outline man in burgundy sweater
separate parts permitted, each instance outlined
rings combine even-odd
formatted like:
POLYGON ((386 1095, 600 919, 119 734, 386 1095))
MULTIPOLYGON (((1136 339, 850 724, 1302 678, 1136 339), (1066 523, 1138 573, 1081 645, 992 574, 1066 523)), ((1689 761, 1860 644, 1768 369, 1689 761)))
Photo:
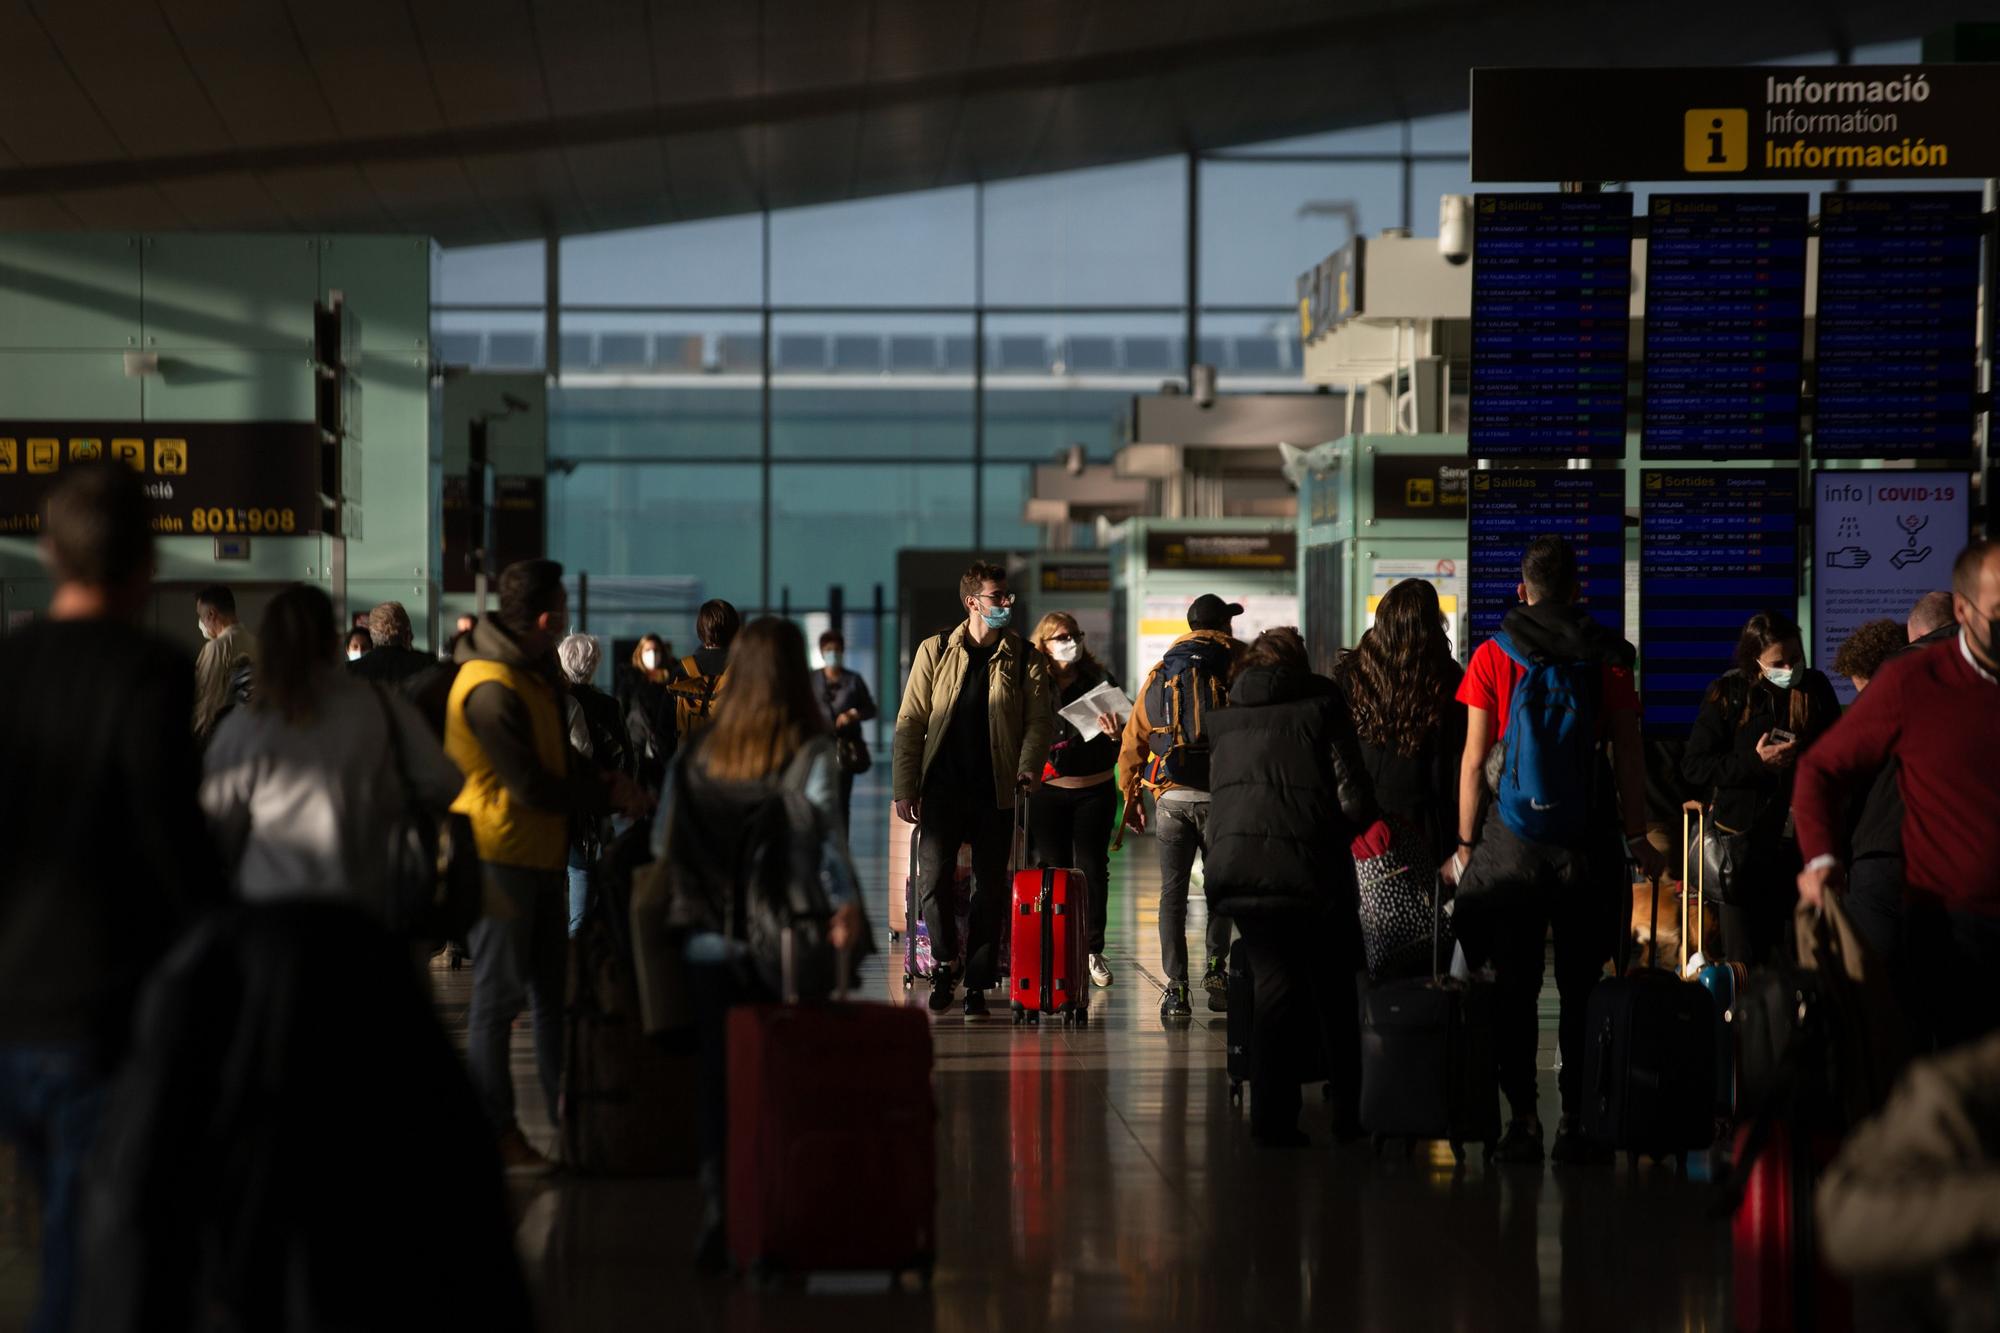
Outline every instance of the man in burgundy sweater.
POLYGON ((2000 1028, 2000 794, 1994 759, 2000 755, 2000 541, 1987 540, 1966 548, 1954 565, 1952 602, 1961 633, 1888 665, 1844 717, 1801 759, 1793 796, 1796 832, 1806 867, 1798 882, 1802 898, 1816 904, 1826 891, 1845 889, 1845 871, 1838 858, 1841 813, 1850 794, 1892 758, 1900 761, 1899 787, 1905 809, 1903 835, 1908 895, 1907 954, 1912 973, 1925 988, 1924 1015, 1940 1046, 1950 1046, 2000 1028))

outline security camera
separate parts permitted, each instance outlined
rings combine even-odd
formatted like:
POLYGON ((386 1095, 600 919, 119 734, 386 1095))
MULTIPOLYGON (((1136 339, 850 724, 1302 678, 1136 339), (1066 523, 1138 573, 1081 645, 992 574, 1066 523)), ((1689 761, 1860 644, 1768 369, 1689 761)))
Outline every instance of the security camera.
POLYGON ((1214 366, 1204 363, 1196 363, 1190 367, 1190 393, 1198 407, 1207 408, 1213 405, 1216 395, 1216 372, 1214 366))
POLYGON ((1470 196, 1446 194, 1441 197, 1440 204, 1438 245, 1441 255, 1452 265, 1462 265, 1470 259, 1472 251, 1472 236, 1470 218, 1472 200, 1470 196))

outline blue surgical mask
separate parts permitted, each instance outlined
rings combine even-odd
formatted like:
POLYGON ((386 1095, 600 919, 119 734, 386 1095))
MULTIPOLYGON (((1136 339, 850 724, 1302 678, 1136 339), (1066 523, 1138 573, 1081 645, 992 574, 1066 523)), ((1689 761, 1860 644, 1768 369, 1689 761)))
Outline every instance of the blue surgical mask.
POLYGON ((1012 607, 990 607, 983 610, 982 614, 985 624, 991 629, 1004 629, 1010 624, 1012 607))
POLYGON ((1788 690, 1792 687, 1796 672, 1792 668, 1776 669, 1766 668, 1763 673, 1766 680, 1779 690, 1788 690))
POLYGON ((837 670, 842 666, 843 658, 842 653, 836 650, 828 650, 822 654, 823 665, 826 669, 837 670))

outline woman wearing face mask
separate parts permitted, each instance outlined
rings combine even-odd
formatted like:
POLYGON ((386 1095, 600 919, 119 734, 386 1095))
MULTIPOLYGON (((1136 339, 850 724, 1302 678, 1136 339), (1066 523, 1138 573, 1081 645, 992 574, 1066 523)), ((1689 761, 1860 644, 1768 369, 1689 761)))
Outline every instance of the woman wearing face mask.
POLYGON ((372 637, 367 629, 357 627, 350 631, 347 638, 345 653, 348 662, 357 662, 373 648, 372 637))
POLYGON ((842 828, 851 832, 850 810, 855 777, 873 766, 862 725, 877 716, 877 707, 864 678, 846 666, 844 637, 837 631, 828 630, 819 639, 820 668, 813 678, 814 690, 837 744, 840 770, 839 805, 842 828))
POLYGON ((665 643, 657 634, 644 635, 634 650, 623 693, 627 729, 636 763, 636 778, 648 794, 658 796, 664 779, 666 761, 671 751, 672 705, 667 691, 672 660, 665 643), (668 735, 663 738, 660 728, 664 725, 668 735))
POLYGON ((1085 646, 1085 637, 1073 615, 1053 611, 1040 619, 1031 640, 1046 660, 1057 713, 1043 783, 1030 800, 1032 858, 1040 864, 1081 869, 1088 887, 1087 950, 1092 983, 1099 987, 1110 987, 1114 978, 1104 958, 1108 896, 1108 855, 1118 806, 1114 774, 1125 715, 1103 714, 1086 730, 1080 730, 1060 715, 1060 711, 1103 684, 1118 684, 1085 646))
POLYGON ((1758 614, 1744 626, 1732 668, 1710 687, 1696 720, 1682 765, 1685 779, 1709 796, 1706 893, 1723 897, 1724 950, 1707 941, 1707 954, 1753 965, 1768 961, 1779 946, 1796 897, 1795 880, 1802 866, 1790 822, 1792 784, 1799 756, 1837 721, 1841 710, 1832 686, 1822 673, 1805 667, 1800 627, 1779 614, 1758 614))

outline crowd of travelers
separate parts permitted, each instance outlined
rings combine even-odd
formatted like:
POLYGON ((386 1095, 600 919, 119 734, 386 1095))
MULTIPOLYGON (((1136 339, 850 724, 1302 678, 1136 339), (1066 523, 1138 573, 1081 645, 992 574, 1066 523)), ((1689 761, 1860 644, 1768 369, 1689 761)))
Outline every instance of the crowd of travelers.
MULTIPOLYGON (((0 771, 0 832, 13 858, 0 899, 0 1132, 16 1144, 43 1200, 43 1287, 35 1328, 172 1328, 203 1307, 257 1328, 262 1312, 352 1300, 324 1275, 249 1261, 318 1226, 275 1200, 305 1155, 247 1086, 286 1062, 317 1003, 300 993, 334 939, 382 964, 382 1020, 407 1033, 400 1076, 439 1091, 411 1116, 413 1135, 477 1140, 471 1170, 548 1171, 517 1116, 509 1037, 526 1010, 548 1120, 592 1113, 563 1094, 575 1072, 576 938, 616 939, 650 1049, 693 1061, 706 1266, 725 1259, 728 1016, 742 1004, 842 992, 871 936, 846 834, 876 704, 836 628, 808 647, 792 621, 703 605, 689 656, 648 634, 603 693, 599 641, 572 632, 560 565, 531 559, 502 571, 494 613, 461 619, 444 661, 418 650, 405 608, 384 603, 347 637, 326 594, 298 585, 272 597, 253 632, 219 585, 195 598, 204 647, 194 664, 141 627, 154 569, 143 492, 124 468, 71 471, 48 499, 41 546, 56 588, 47 615, 0 641, 0 695, 10 760, 0 771), (431 1007, 420 967, 448 940, 472 966, 462 1073, 431 1007), (164 1126, 228 1147, 227 1192, 162 1188, 184 1164, 164 1126), (161 1046, 199 1034, 211 1062, 169 1078, 161 1046), (143 1236, 169 1236, 207 1257, 179 1271, 143 1236)), ((1516 607, 1460 669, 1434 587, 1411 579, 1388 591, 1354 649, 1317 665, 1296 628, 1233 637, 1243 607, 1207 594, 1129 700, 1073 615, 1053 610, 1022 634, 1004 567, 975 563, 959 582, 963 621, 918 643, 895 719, 889 783, 895 816, 917 828, 916 896, 935 959, 927 1007, 980 1017, 999 983, 1015 861, 1080 874, 1089 984, 1108 988, 1109 855, 1128 829, 1156 837, 1165 1023, 1192 1018, 1187 902, 1198 884, 1208 906, 1201 984, 1212 1012, 1253 1002, 1251 1136, 1264 1147, 1302 1146, 1302 1084, 1325 1080, 1336 1141, 1360 1135, 1361 1002, 1371 984, 1443 971, 1490 996, 1493 1077, 1510 1115, 1487 1156, 1498 1163, 1606 1163, 1611 1152, 1584 1128, 1585 1011, 1594 987, 1629 961, 1633 884, 1674 885, 1713 865, 1721 920, 1702 952, 1756 969, 1781 963, 1798 910, 1837 899, 1894 982, 1909 1052, 1966 1049, 1884 1113, 1907 1122, 1948 1102, 1992 1139, 2000 963, 2000 544, 1974 543, 1905 624, 1862 625, 1830 664, 1858 693, 1846 711, 1781 610, 1752 617, 1684 743, 1665 752, 1643 735, 1630 647, 1581 610, 1574 550, 1547 537, 1525 549, 1516 607), (1546 1150, 1537 1089, 1537 1005, 1551 936, 1558 1001, 1559 1117, 1546 1150), (1683 808, 1699 809, 1712 846, 1661 845, 1683 808), (972 879, 963 933, 954 897, 962 851, 972 879)), ((367 1221, 451 1231, 450 1253, 513 1270, 496 1189, 454 1199, 368 1197, 367 1221)), ((1908 1181, 1840 1172, 1829 1228, 1861 1266, 1908 1256, 1853 1220, 1901 1207, 1908 1181)), ((330 1217, 388 1174, 363 1164, 317 1180, 330 1217)), ((1941 1167, 1991 1162, 1979 1144, 1924 1142, 1941 1167)), ((479 1300, 436 1315, 467 1323, 479 1300)))

